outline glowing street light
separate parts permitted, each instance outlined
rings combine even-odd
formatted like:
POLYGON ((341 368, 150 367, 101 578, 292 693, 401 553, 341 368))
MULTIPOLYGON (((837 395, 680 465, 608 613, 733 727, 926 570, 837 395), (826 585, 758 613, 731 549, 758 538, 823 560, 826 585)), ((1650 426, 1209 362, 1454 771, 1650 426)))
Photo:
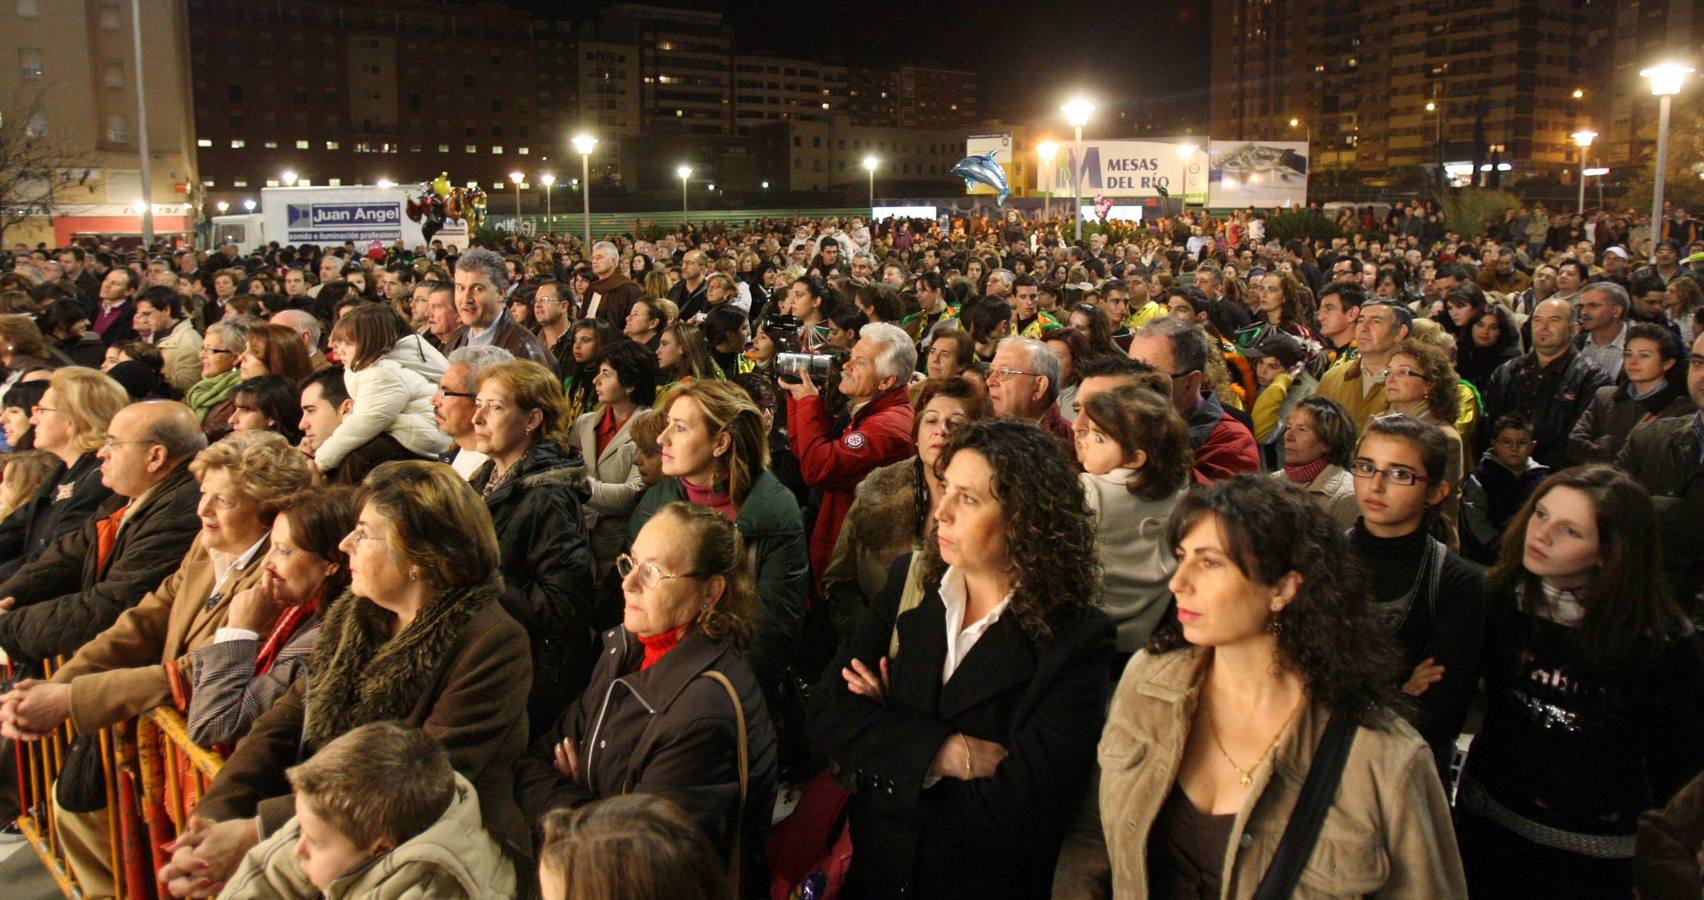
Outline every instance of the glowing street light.
POLYGON ((688 181, 693 171, 691 167, 683 164, 677 167, 676 172, 682 183, 682 201, 683 217, 688 211, 688 181))
POLYGON ((387 189, 395 186, 395 184, 390 178, 382 177, 377 180, 377 186, 381 188, 387 189))
POLYGON ((244 199, 243 204, 246 211, 251 213, 256 209, 257 203, 252 199, 244 199))
POLYGON ((874 195, 873 191, 874 175, 879 165, 879 160, 873 155, 868 155, 863 158, 862 163, 863 168, 867 171, 869 179, 869 205, 874 215, 874 195))
POLYGON ((1581 130, 1570 135, 1580 151, 1580 172, 1577 211, 1583 214, 1585 195, 1585 173, 1587 158, 1587 152, 1598 134, 1590 130, 1581 130))
POLYGON ((1082 216, 1081 212, 1082 200, 1082 190, 1081 179, 1083 163, 1082 130, 1095 110, 1094 102, 1084 97, 1079 96, 1071 99, 1060 109, 1066 114, 1067 123, 1074 128, 1074 157, 1072 167, 1074 202, 1072 214, 1074 222, 1074 241, 1081 241, 1082 216))
POLYGON ((546 226, 547 234, 553 223, 553 218, 551 210, 551 189, 556 181, 556 176, 552 173, 547 172, 540 175, 539 180, 544 185, 546 192, 546 209, 547 213, 546 226))
POLYGON ((225 214, 229 208, 229 203, 222 200, 216 203, 215 206, 220 214, 225 214))
POLYGON ((525 177, 524 173, 519 171, 514 171, 509 173, 509 177, 515 188, 516 210, 516 234, 520 233, 522 211, 520 190, 525 177))
POLYGON ((281 181, 284 186, 291 187, 297 183, 298 179, 297 173, 292 170, 285 170, 281 176, 281 181))
POLYGON ((591 244, 589 188, 589 158, 598 142, 596 138, 586 133, 575 134, 570 142, 582 157, 582 177, 575 182, 582 188, 583 212, 583 253, 589 257, 591 244))
POLYGON ((1667 62, 1642 70, 1640 75, 1650 80, 1652 94, 1659 98, 1659 117, 1657 150, 1653 188, 1653 210, 1651 220, 1651 233, 1654 241, 1662 239, 1662 209, 1666 170, 1667 145, 1672 97, 1679 92, 1688 74, 1694 71, 1693 67, 1671 62, 1667 62))
POLYGON ((1036 150, 1044 170, 1048 172, 1048 184, 1049 188, 1044 194, 1044 221, 1052 218, 1050 209, 1054 172, 1052 167, 1058 151, 1058 143, 1051 141, 1043 141, 1037 145, 1036 150))

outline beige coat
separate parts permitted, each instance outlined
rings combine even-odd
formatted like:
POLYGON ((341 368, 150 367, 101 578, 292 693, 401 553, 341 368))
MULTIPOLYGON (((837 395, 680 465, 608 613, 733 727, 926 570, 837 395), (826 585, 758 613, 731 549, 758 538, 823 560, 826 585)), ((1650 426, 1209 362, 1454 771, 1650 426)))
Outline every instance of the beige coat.
MULTIPOLYGON (((1446 799, 1427 746, 1409 724, 1393 718, 1383 729, 1358 729, 1339 787, 1294 897, 1298 900, 1368 896, 1398 898, 1456 898, 1468 896, 1446 799)), ((1099 789, 1091 794, 1082 822, 1067 837, 1053 891, 1056 898, 1147 898, 1146 848, 1152 824, 1175 782, 1204 677, 1206 652, 1192 647, 1157 656, 1140 653, 1127 668, 1113 698, 1098 751, 1099 789)), ((1224 900, 1250 898, 1271 861, 1329 719, 1324 708, 1309 706, 1254 775, 1254 781, 1232 826, 1222 878, 1224 900)))
MULTIPOLYGON (((1334 464, 1328 464, 1322 472, 1305 487, 1311 499, 1323 511, 1342 529, 1346 530, 1354 525, 1359 516, 1358 506, 1355 494, 1353 476, 1345 469, 1334 464)), ((1271 472, 1271 477, 1283 480, 1288 478, 1283 471, 1271 472)))
POLYGON ((639 469, 633 462, 637 447, 630 434, 633 416, 629 416, 600 454, 597 450, 597 426, 603 414, 602 408, 580 415, 572 425, 570 442, 584 461, 589 499, 582 504, 595 575, 600 578, 613 568, 616 557, 626 549, 628 520, 645 488, 639 469))
POLYGON ((202 347, 202 337, 189 319, 178 321, 170 332, 155 343, 164 360, 163 374, 170 385, 180 392, 186 391, 202 378, 199 354, 202 347))
POLYGON ((245 567, 231 571, 226 586, 210 609, 205 605, 215 589, 213 561, 198 534, 178 569, 106 630, 85 645, 54 674, 53 682, 71 684, 71 720, 79 733, 87 733, 173 701, 164 662, 177 660, 213 641, 217 629, 225 624, 232 595, 259 582, 266 543, 247 558, 245 567))
MULTIPOLYGON (((446 900, 453 898, 507 899, 515 897, 515 868, 482 826, 478 797, 472 784, 457 772, 455 795, 445 813, 431 826, 370 863, 333 881, 323 895, 329 900, 446 900)), ((292 851, 301 835, 298 820, 294 819, 249 852, 219 897, 228 900, 299 898, 307 900, 321 896, 304 875, 292 851)))

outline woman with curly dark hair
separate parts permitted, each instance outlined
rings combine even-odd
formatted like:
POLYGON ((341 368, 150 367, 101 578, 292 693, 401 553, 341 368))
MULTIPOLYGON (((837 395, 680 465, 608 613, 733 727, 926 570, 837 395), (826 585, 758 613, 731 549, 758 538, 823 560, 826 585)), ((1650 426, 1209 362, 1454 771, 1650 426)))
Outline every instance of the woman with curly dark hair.
POLYGON ((1247 896, 1275 869, 1275 856, 1305 779, 1326 748, 1347 739, 1341 770, 1316 839, 1295 860, 1296 896, 1465 897, 1466 889, 1443 790, 1425 742, 1397 713, 1396 650, 1365 600, 1364 582, 1340 531, 1299 486, 1277 479, 1245 475, 1187 494, 1174 509, 1166 534, 1179 565, 1170 582, 1177 608, 1157 629, 1147 649, 1129 664, 1113 697, 1099 751, 1098 828, 1074 829, 1060 869, 1058 896, 1247 896))
POLYGON ((1704 677, 1699 632, 1672 598, 1662 572, 1663 540, 1650 496, 1636 480, 1606 464, 1565 469, 1542 482, 1506 529, 1500 559, 1487 575, 1488 599, 1483 676, 1488 700, 1484 722, 1470 750, 1457 800, 1461 850, 1475 897, 1632 897, 1635 836, 1641 812, 1663 804, 1704 767, 1704 677))
POLYGON ((935 540, 924 549, 923 591, 915 607, 902 609, 900 589, 911 558, 901 557, 890 570, 887 586, 810 696, 810 730, 816 745, 858 781, 849 820, 856 853, 845 889, 848 897, 892 897, 904 892, 935 898, 1049 897, 1056 856, 1072 811, 1089 781, 1094 744, 1104 718, 1104 678, 1115 648, 1113 622, 1096 605, 1100 579, 1092 522, 1073 468, 1051 435, 1028 423, 992 419, 965 425, 951 434, 936 463, 942 491, 934 510, 935 540))
POLYGON ((1467 340, 1458 339, 1456 365, 1461 378, 1480 389, 1488 386, 1493 372, 1504 363, 1522 355, 1521 329, 1508 309, 1500 304, 1490 304, 1474 318, 1467 330, 1467 340))

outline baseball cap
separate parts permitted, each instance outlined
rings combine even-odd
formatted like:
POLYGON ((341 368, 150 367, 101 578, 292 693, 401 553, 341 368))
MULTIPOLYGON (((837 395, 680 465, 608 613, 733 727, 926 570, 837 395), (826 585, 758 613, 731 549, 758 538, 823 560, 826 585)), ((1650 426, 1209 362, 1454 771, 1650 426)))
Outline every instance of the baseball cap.
POLYGON ((1302 359, 1305 352, 1301 342, 1294 337, 1281 331, 1271 330, 1257 342, 1243 351, 1243 355, 1251 361, 1266 357, 1274 358, 1286 369, 1294 365, 1302 359))
POLYGON ((1629 260, 1629 253, 1624 248, 1617 246, 1610 246, 1605 251, 1606 255, 1611 254, 1615 255, 1624 260, 1629 260))

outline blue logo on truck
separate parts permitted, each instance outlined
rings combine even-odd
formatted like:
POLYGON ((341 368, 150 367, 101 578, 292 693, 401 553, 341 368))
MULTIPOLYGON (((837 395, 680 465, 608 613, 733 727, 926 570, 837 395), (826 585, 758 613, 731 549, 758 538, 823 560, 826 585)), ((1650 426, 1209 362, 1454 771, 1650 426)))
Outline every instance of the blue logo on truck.
POLYGON ((401 204, 395 201, 374 203, 333 203, 287 204, 287 228, 292 229, 305 229, 328 230, 344 229, 401 228, 401 204))

